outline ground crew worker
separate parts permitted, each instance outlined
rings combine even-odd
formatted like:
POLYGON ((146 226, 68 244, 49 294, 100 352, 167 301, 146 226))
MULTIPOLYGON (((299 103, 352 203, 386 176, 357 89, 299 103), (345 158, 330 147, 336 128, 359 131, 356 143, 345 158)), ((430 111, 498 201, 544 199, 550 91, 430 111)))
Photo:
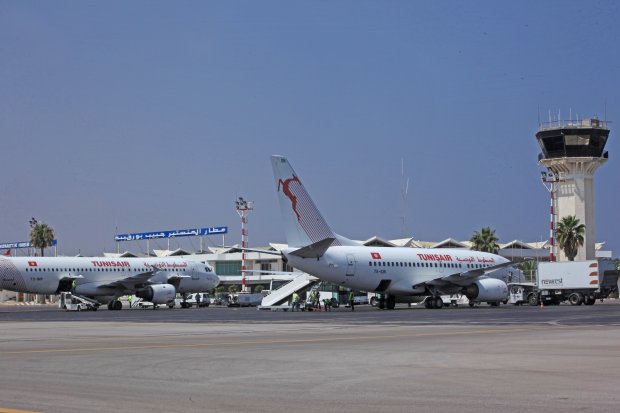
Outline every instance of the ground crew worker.
POLYGON ((128 300, 129 308, 132 308, 132 297, 133 299, 132 295, 128 295, 128 300))
POLYGON ((348 295, 350 307, 351 307, 351 311, 354 311, 354 294, 353 290, 351 290, 348 295))
POLYGON ((199 308, 200 306, 201 299, 201 295, 202 294, 198 293, 196 295, 196 308, 199 308))
POLYGON ((299 302, 300 298, 298 293, 296 292, 294 292, 292 296, 292 311, 295 311, 296 308, 299 309, 299 302))
POLYGON ((320 310, 321 310, 320 299, 320 294, 318 290, 315 290, 313 293, 313 305, 320 310))
POLYGON ((71 287, 72 285, 72 292, 76 292, 75 291, 77 285, 77 281, 75 278, 72 282, 71 287))
POLYGON ((323 306, 324 304, 325 311, 331 311, 331 303, 329 299, 324 299, 323 302, 323 306))

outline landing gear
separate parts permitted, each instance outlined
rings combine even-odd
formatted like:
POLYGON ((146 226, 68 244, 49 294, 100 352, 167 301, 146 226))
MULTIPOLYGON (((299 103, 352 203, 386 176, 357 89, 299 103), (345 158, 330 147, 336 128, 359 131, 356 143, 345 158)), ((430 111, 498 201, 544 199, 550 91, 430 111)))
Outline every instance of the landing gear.
POLYGON ((109 302, 108 301, 107 307, 108 305, 108 310, 121 310, 122 308, 122 302, 119 300, 116 299, 109 302))
POLYGON ((180 307, 183 308, 190 308, 190 305, 187 303, 186 298, 186 293, 183 293, 182 296, 182 300, 180 304, 180 307))
POLYGON ((430 309, 440 309, 444 307, 444 303, 441 297, 439 296, 428 296, 424 302, 424 304, 425 308, 430 309))
POLYGON ((391 295, 382 295, 376 299, 376 306, 380 309, 386 309, 393 310, 395 307, 395 297, 391 295))

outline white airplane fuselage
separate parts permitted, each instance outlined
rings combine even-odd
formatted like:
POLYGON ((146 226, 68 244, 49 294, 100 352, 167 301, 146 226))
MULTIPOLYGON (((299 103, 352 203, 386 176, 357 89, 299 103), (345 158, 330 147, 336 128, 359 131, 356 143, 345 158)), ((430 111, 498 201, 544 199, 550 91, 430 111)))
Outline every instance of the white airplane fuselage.
POLYGON ((366 291, 379 291, 396 295, 406 295, 425 294, 424 283, 443 277, 492 266, 508 262, 505 258, 494 254, 462 249, 431 249, 388 247, 347 246, 330 247, 320 258, 303 258, 290 254, 297 248, 290 248, 283 251, 287 258, 289 265, 330 282, 350 288, 366 291))
POLYGON ((128 283, 126 288, 119 286, 114 288, 105 286, 115 282, 119 283, 124 280, 136 275, 156 270, 152 277, 148 278, 148 284, 173 284, 179 293, 201 292, 212 289, 219 283, 219 279, 210 267, 200 262, 174 258, 111 258, 89 257, 4 257, 0 259, 0 288, 12 291, 42 294, 54 294, 72 289, 77 294, 94 297, 101 296, 118 296, 135 293, 135 287, 128 283), (76 286, 72 288, 74 279, 76 286))

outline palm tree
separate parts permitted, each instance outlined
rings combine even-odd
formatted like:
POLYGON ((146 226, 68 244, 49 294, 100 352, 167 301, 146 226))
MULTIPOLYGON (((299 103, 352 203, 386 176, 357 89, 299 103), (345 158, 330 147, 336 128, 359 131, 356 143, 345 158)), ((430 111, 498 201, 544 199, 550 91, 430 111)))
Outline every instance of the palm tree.
POLYGON ((41 256, 44 256, 44 249, 53 245, 54 235, 54 230, 46 224, 37 222, 31 227, 31 243, 34 248, 38 248, 41 252, 41 256))
POLYGON ((558 224, 557 233, 557 240, 559 246, 564 252, 569 261, 574 261, 578 251, 579 246, 583 245, 584 241, 585 225, 580 223, 580 220, 575 217, 577 216, 564 216, 558 224))
POLYGON ((528 260, 530 261, 525 261, 519 264, 518 267, 523 273, 525 277, 525 279, 531 281, 529 282, 533 282, 535 273, 536 273, 537 267, 537 262, 533 260, 528 260))
POLYGON ((497 244, 498 239, 496 235, 494 230, 489 227, 483 227, 480 232, 476 231, 470 239, 472 245, 471 249, 473 250, 486 252, 495 253, 500 249, 498 242, 497 244))

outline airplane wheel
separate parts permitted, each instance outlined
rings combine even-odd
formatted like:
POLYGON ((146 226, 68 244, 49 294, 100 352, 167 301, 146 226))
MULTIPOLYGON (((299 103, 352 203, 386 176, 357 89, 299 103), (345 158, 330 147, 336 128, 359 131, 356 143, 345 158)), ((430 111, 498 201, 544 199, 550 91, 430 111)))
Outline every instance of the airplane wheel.
POLYGON ((118 300, 115 300, 113 306, 113 310, 121 310, 122 308, 122 302, 118 300))
POLYGON ((472 308, 476 305, 475 304, 474 302, 469 302, 469 307, 472 308))
POLYGON ((377 305, 377 301, 376 297, 371 297, 370 301, 370 305, 373 307, 376 307, 377 305))
POLYGON ((384 299, 380 299, 378 303, 378 307, 381 309, 385 309, 386 305, 385 301, 384 299))
POLYGON ((392 310, 395 308, 395 298, 391 296, 389 297, 388 297, 386 301, 386 305, 387 309, 392 310))
POLYGON ((108 310, 113 310, 113 307, 114 301, 111 301, 107 304, 108 310))
POLYGON ((434 298, 434 307, 435 309, 439 309, 443 308, 443 302, 442 298, 438 296, 434 298))
POLYGON ((424 305, 426 309, 430 309, 433 308, 433 301, 431 296, 424 301, 424 305))

